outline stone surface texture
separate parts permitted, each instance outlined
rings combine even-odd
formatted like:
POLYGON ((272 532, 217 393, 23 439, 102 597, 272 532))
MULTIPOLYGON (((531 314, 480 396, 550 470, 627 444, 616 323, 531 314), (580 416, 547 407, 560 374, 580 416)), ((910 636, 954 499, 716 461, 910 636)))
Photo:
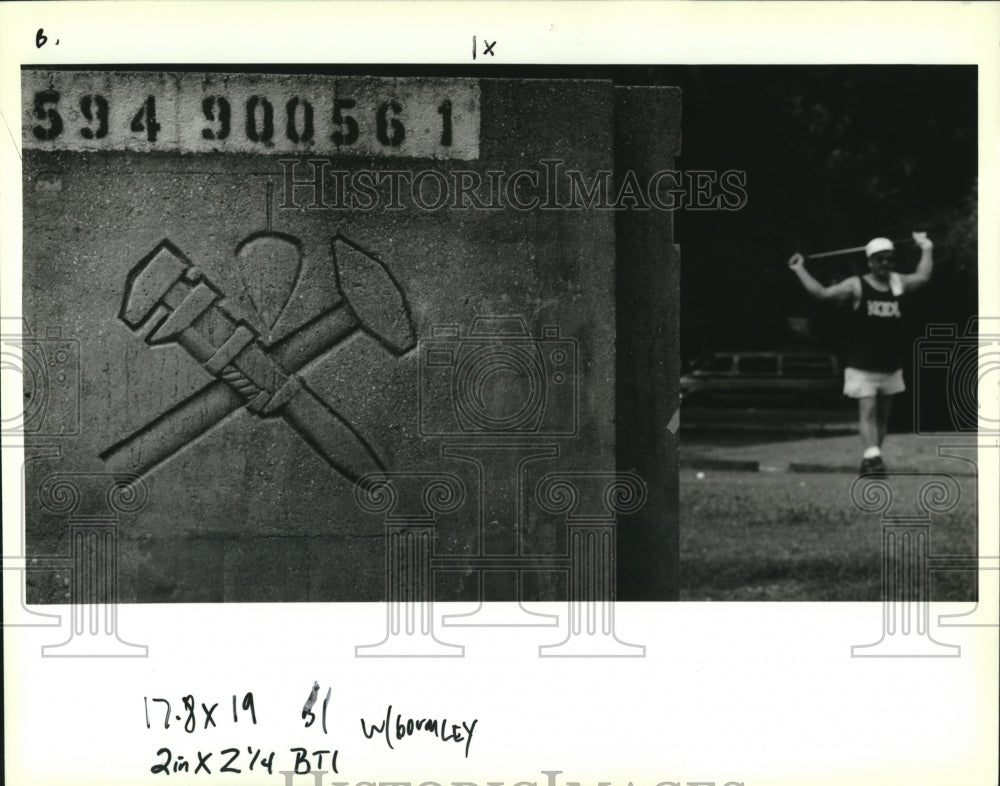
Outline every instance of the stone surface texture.
MULTIPOLYGON (((79 433, 32 436, 34 443, 59 445, 61 455, 29 463, 26 482, 28 556, 69 552, 67 520, 41 506, 34 491, 52 472, 109 472, 102 454, 217 380, 179 343, 152 344, 119 317, 132 271, 165 240, 223 296, 225 313, 251 327, 266 354, 340 303, 343 337, 298 370, 316 407, 327 407, 361 438, 387 471, 449 473, 461 479, 467 497, 457 509, 437 516, 437 555, 479 554, 484 533, 509 533, 499 549, 531 555, 562 553, 566 546, 565 522, 538 509, 530 495, 541 475, 558 470, 638 471, 651 490, 650 509, 619 521, 619 581, 630 575, 628 597, 666 600, 676 588, 676 440, 667 426, 676 402, 678 263, 668 212, 623 213, 601 210, 402 208, 348 209, 310 209, 310 187, 296 187, 293 207, 286 206, 284 158, 294 157, 299 181, 311 176, 310 158, 326 159, 328 200, 333 201, 334 171, 470 171, 488 182, 489 172, 542 171, 540 160, 559 160, 591 182, 600 170, 669 168, 679 147, 679 92, 665 87, 624 98, 610 82, 525 80, 388 80, 353 77, 347 83, 360 105, 432 91, 434 101, 456 88, 456 102, 475 114, 475 132, 458 155, 377 155, 371 139, 354 152, 302 148, 300 153, 238 146, 200 152, 153 149, 53 149, 34 143, 24 154, 23 314, 37 338, 52 326, 79 346, 79 433), (455 431, 456 367, 421 368, 429 339, 448 346, 525 347, 544 383, 541 423, 515 432, 455 431), (379 262, 403 295, 393 304, 381 277, 352 276, 347 298, 358 298, 358 314, 344 310, 334 258, 339 247, 346 266, 359 254, 379 262), (470 337, 476 318, 519 316, 532 338, 557 327, 545 340, 470 337), (362 312, 372 324, 385 319, 404 335, 407 318, 420 345, 395 351, 355 324, 362 312), (569 379, 559 383, 553 351, 576 347, 569 379), (518 467, 512 445, 545 454, 518 467), (559 385, 576 385, 578 400, 555 393, 559 385), (439 422, 421 424, 422 404, 439 422), (479 454, 480 464, 454 454, 479 454)), ((352 481, 330 464, 286 416, 262 417, 241 406, 143 475, 149 497, 141 511, 119 517, 119 590, 123 602, 380 601, 385 596, 385 521, 357 506, 352 481)), ((529 380, 502 369, 485 388, 483 407, 509 415, 529 392, 529 380)), ((102 73, 103 90, 137 104, 155 84, 199 83, 192 75, 139 74, 122 81, 102 73)), ((435 574, 435 599, 469 599, 478 591, 474 570, 450 569, 435 574)), ((567 591, 564 571, 526 573, 521 586, 526 598, 561 599, 567 591)), ((323 78, 260 77, 282 112, 291 94, 321 90, 323 78)), ((64 602, 60 588, 42 580, 29 587, 32 602, 64 602)), ((226 317, 212 313, 194 324, 199 331, 227 336, 226 317)), ((182 418, 199 417, 197 406, 163 427, 166 434, 187 434, 182 418)), ((225 93, 225 79, 207 74, 204 91, 225 93)), ((68 106, 80 101, 75 81, 59 99, 68 106)), ((172 133, 191 149, 199 144, 188 128, 172 133)), ((128 455, 117 472, 142 465, 142 455, 128 455)), ((435 113, 406 118, 409 123, 441 122, 435 113)), ((27 124, 34 81, 25 80, 27 124)), ((178 93, 173 100, 199 108, 201 103, 178 93)), ((241 82, 239 100, 259 88, 241 82)))

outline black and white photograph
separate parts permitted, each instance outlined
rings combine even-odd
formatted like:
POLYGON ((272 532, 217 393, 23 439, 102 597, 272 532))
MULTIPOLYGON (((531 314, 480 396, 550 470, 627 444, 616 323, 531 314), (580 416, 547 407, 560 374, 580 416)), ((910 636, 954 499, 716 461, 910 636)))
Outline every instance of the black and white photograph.
MULTIPOLYGON (((799 55, 815 21, 743 19, 760 36, 737 61, 724 44, 740 25, 688 4, 644 5, 674 45, 610 43, 605 10, 506 4, 512 19, 493 26, 429 3, 347 7, 295 5, 316 29, 295 28, 292 10, 256 6, 245 23, 298 34, 255 55, 232 38, 212 48, 235 4, 163 6, 163 31, 183 29, 185 6, 204 22, 188 48, 150 41, 150 52, 72 42, 95 31, 77 3, 64 27, 31 2, 4 13, 19 39, 3 62, 3 349, 5 744, 7 781, 298 783, 614 784, 995 783, 997 611, 1000 576, 997 506, 996 226, 997 180, 996 54, 945 42, 921 58, 916 43, 935 41, 935 17, 906 2, 870 21, 860 40, 887 39, 876 60, 845 47, 852 9, 831 10, 822 51, 799 55), (399 55, 364 54, 375 7, 398 10, 399 55), (340 25, 357 35, 340 50, 321 55, 317 42, 340 25), (703 50, 667 25, 673 12, 705 37, 703 50), (77 735, 92 708, 103 738, 77 735), (76 705, 53 721, 53 703, 76 705), (558 48, 543 55, 539 30, 558 48)), ((968 36, 998 19, 996 4, 936 12, 968 36)), ((155 17, 123 15, 123 41, 155 36, 155 17)))
MULTIPOLYGON (((377 602, 419 565, 430 570, 411 590, 441 601, 557 600, 577 581, 613 599, 613 569, 628 599, 671 600, 677 557, 676 419, 679 269, 671 231, 683 173, 673 167, 682 114, 680 89, 670 85, 620 85, 612 78, 545 78, 544 68, 485 78, 323 73, 323 66, 266 72, 25 70, 25 322, 53 327, 27 345, 45 370, 64 351, 68 397, 33 389, 41 373, 25 376, 32 444, 58 443, 59 457, 27 462, 28 551, 45 555, 66 549, 66 519, 117 516, 118 600, 128 602, 377 602), (424 554, 394 551, 396 536, 427 541, 424 554), (582 561, 601 563, 594 576, 571 562, 578 547, 582 561), (614 539, 616 518, 628 514, 627 536, 614 539)), ((55 601, 65 594, 58 571, 29 584, 28 602, 55 601)), ((713 186, 715 201, 744 199, 739 173, 713 186)))
MULTIPOLYGON (((334 74, 309 66, 285 70, 24 70, 24 431, 34 452, 26 464, 27 552, 38 557, 71 550, 67 519, 114 517, 118 602, 377 602, 415 561, 429 570, 417 597, 469 602, 555 600, 605 580, 608 600, 871 600, 880 597, 880 538, 849 501, 856 476, 957 469, 962 501, 940 524, 945 552, 976 558, 974 462, 951 466, 935 453, 937 435, 977 428, 976 394, 948 398, 978 364, 976 70, 959 66, 497 68, 476 80, 455 69, 334 74), (604 579, 573 570, 571 550, 599 531, 566 528, 604 520, 609 551, 580 556, 604 562, 604 579), (427 542, 426 554, 394 553, 382 537, 408 521, 427 542), (934 111, 912 107, 916 85, 934 111), (120 488, 123 508, 106 506, 120 488)), ((58 602, 70 597, 56 568, 29 576, 27 602, 58 602)), ((975 601, 976 571, 952 573, 941 597, 975 601)))

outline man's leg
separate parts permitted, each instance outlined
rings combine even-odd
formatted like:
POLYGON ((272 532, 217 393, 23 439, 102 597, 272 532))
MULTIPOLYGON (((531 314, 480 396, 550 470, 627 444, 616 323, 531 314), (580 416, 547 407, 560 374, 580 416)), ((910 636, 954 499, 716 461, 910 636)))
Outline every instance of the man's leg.
POLYGON ((877 397, 873 395, 864 397, 858 399, 859 409, 859 434, 867 457, 874 447, 876 454, 881 442, 878 421, 878 409, 877 397))
POLYGON ((877 397, 877 411, 876 415, 877 421, 877 435, 878 439, 877 444, 880 449, 885 437, 891 409, 892 399, 891 395, 879 394, 877 397))
POLYGON ((884 425, 880 432, 879 417, 880 410, 878 386, 870 373, 847 367, 845 371, 844 395, 858 400, 859 422, 859 434, 863 448, 861 474, 871 473, 885 474, 885 467, 882 461, 880 447, 884 434, 884 425))
POLYGON ((875 395, 859 398, 859 432, 864 447, 861 474, 872 473, 881 475, 885 473, 885 467, 881 457, 880 444, 885 431, 880 431, 879 414, 881 410, 879 401, 880 397, 875 395))

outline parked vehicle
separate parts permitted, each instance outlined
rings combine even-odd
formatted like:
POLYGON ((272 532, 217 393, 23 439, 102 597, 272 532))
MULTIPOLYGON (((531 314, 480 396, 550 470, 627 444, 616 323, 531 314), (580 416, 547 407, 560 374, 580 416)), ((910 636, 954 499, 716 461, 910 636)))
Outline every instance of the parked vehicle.
POLYGON ((711 402, 740 404, 761 403, 788 404, 828 404, 839 401, 842 388, 841 364, 833 354, 795 351, 739 351, 735 352, 718 352, 694 362, 690 371, 680 377, 680 394, 685 403, 702 403, 711 402))

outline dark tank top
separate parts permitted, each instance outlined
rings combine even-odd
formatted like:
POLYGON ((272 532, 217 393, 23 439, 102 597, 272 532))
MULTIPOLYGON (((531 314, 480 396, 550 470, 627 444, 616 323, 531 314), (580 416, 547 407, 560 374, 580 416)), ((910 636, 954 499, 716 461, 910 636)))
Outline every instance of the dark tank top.
POLYGON ((878 291, 861 276, 862 295, 858 308, 853 312, 847 361, 847 366, 863 370, 889 372, 901 368, 906 351, 905 336, 899 298, 890 291, 878 291))

